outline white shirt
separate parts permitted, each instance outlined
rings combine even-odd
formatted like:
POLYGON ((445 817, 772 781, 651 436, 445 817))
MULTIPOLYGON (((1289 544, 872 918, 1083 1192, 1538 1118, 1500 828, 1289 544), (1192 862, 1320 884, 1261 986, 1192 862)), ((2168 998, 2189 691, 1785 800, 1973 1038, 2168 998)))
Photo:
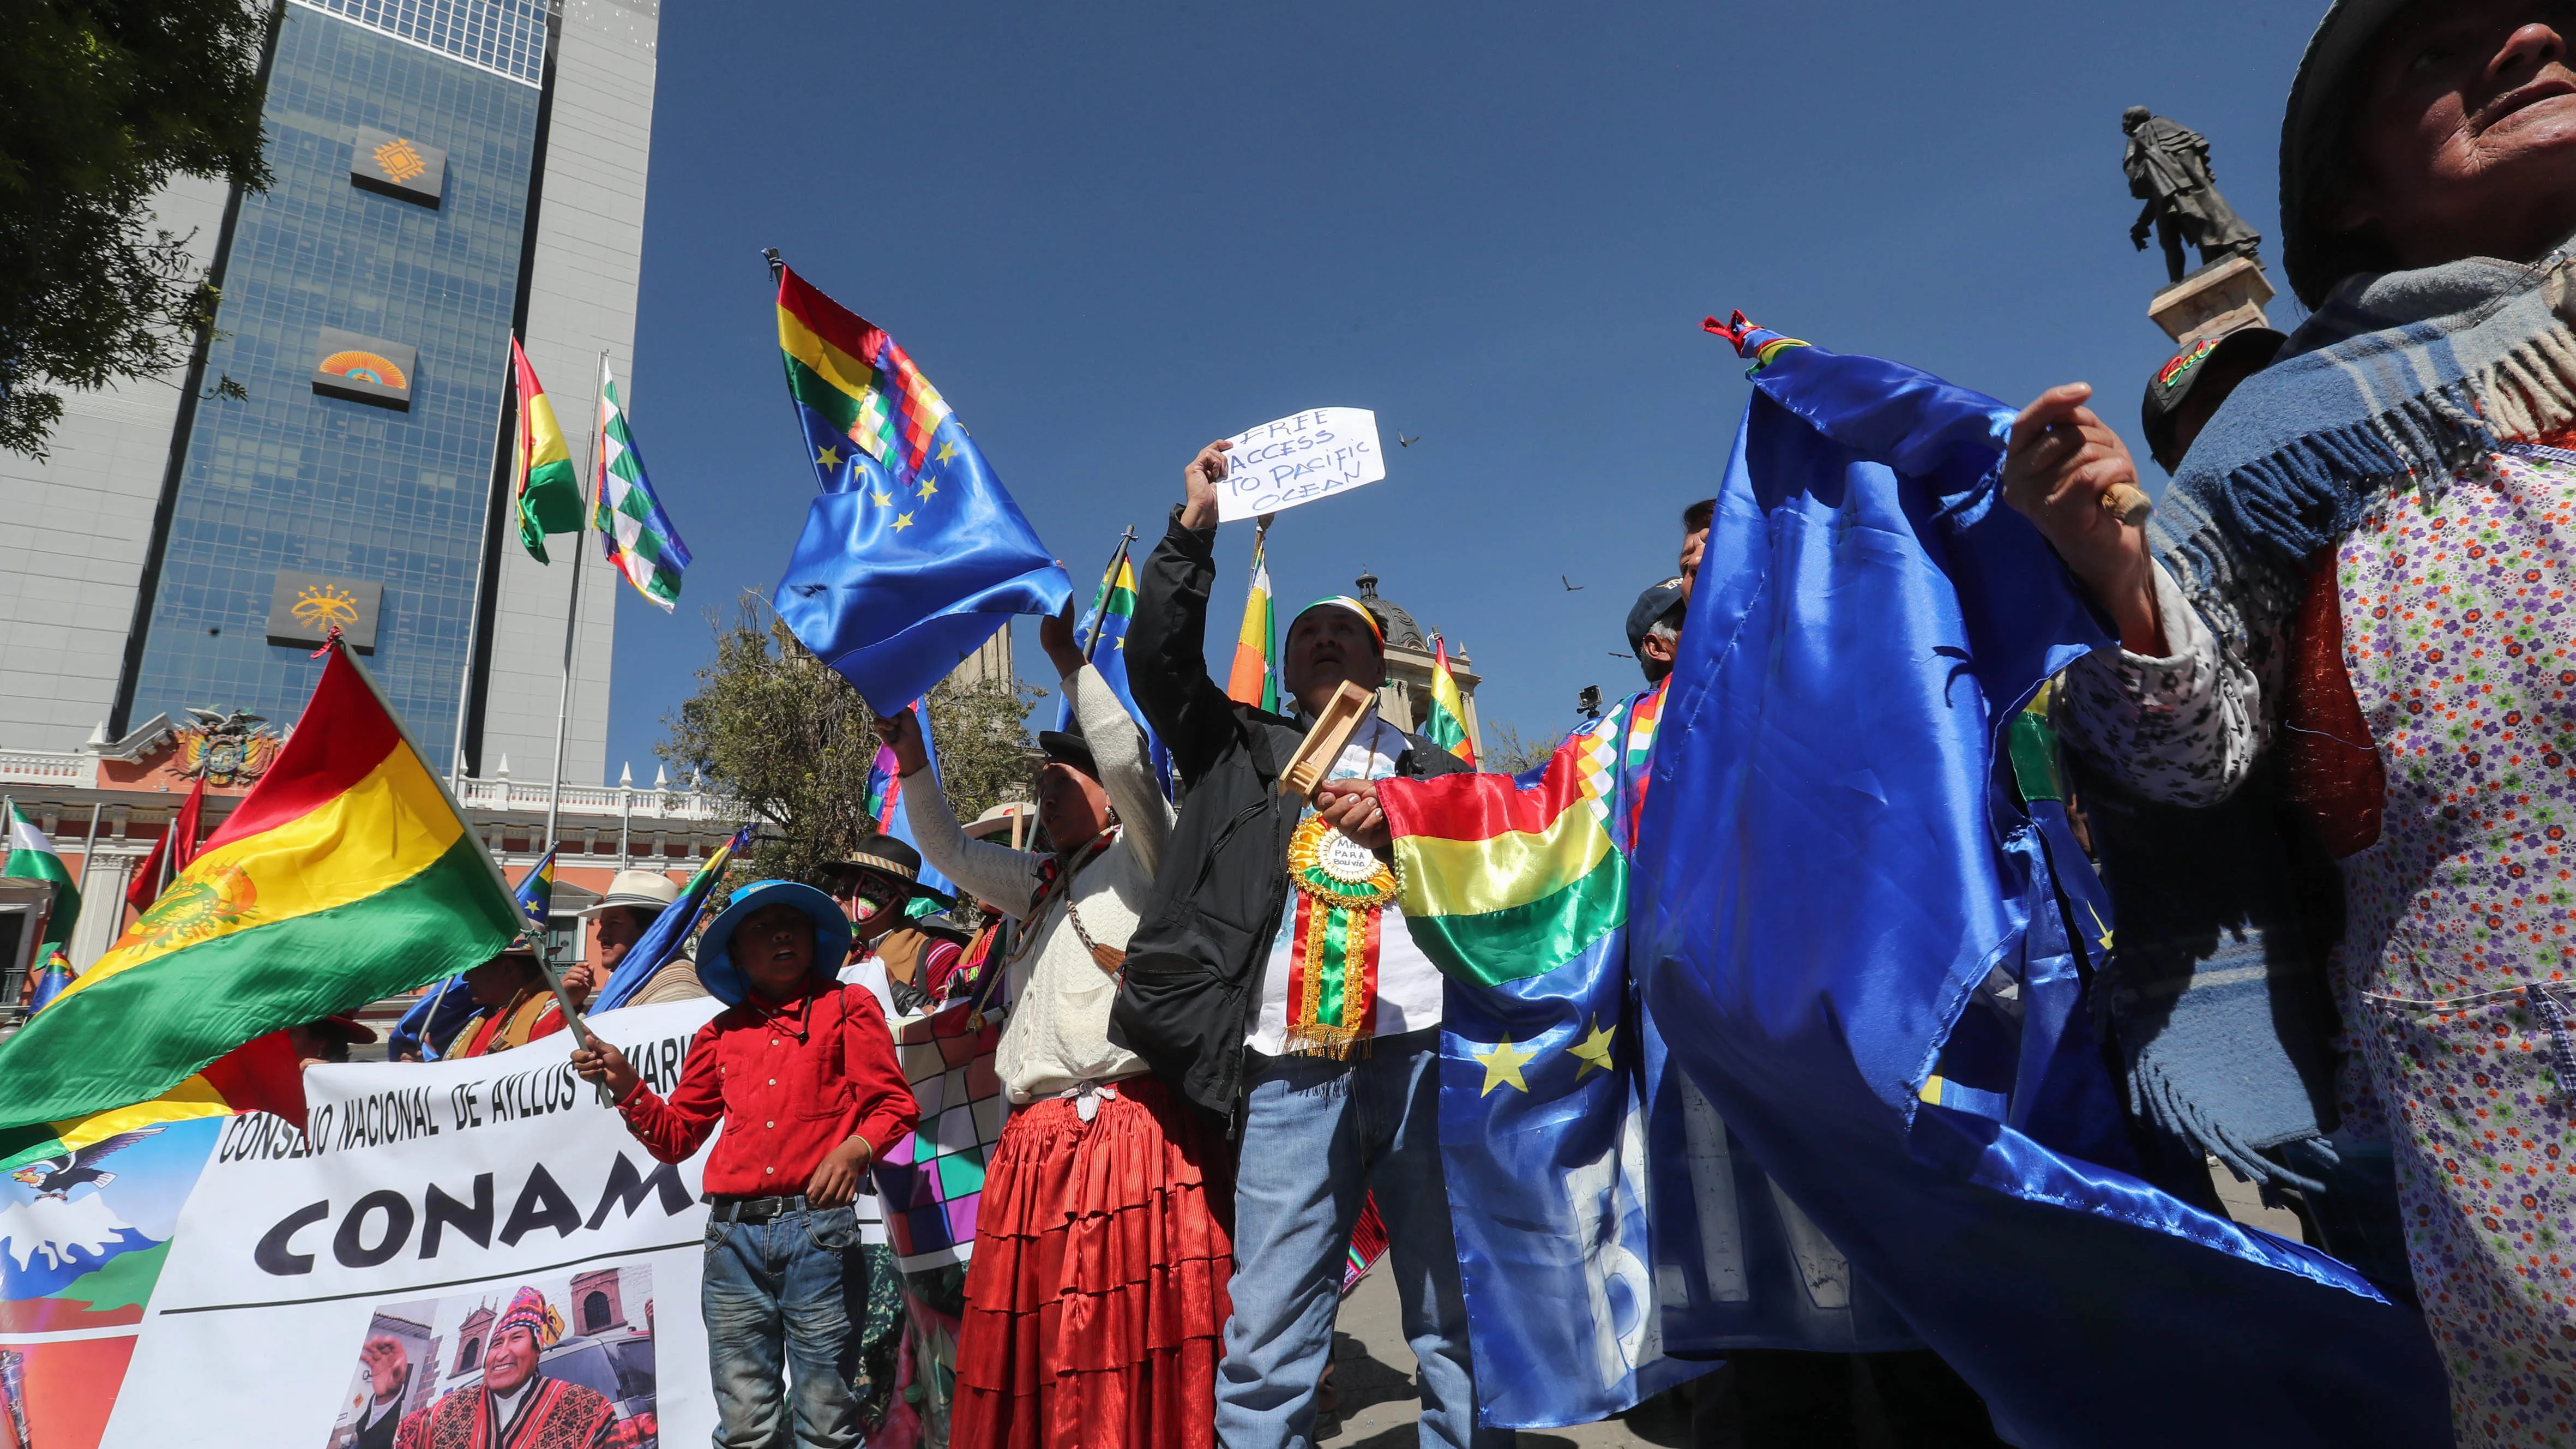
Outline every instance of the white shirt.
POLYGON ((1022 920, 1027 947, 1010 962, 1006 1013, 995 1069, 1011 1102, 1024 1105, 1079 1086, 1139 1075, 1148 1069, 1141 1058, 1107 1039, 1116 982, 1098 966, 1067 919, 1068 901, 1094 942, 1123 950, 1150 901, 1154 873, 1176 817, 1156 784, 1141 732, 1096 670, 1087 664, 1063 681, 1098 768, 1100 782, 1123 823, 1119 839, 1078 871, 1067 892, 1055 894, 1041 919, 1025 919, 1040 886, 1041 855, 967 837, 927 773, 905 777, 901 799, 923 857, 966 891, 1022 920))
POLYGON ((492 1402, 496 1432, 504 1434, 512 1427, 521 1402, 538 1378, 538 1374, 532 1373, 524 1379, 516 1390, 506 1393, 485 1386, 492 1402))
MULTIPOLYGON (((1391 1036, 1438 1026, 1441 1017, 1445 982, 1437 967, 1416 947, 1395 903, 1382 907, 1377 996, 1371 1031, 1373 1037, 1391 1036)), ((1273 1056, 1282 1054, 1289 1017, 1288 989, 1297 897, 1292 886, 1263 976, 1259 1008, 1246 1041, 1252 1049, 1273 1056)), ((1396 758, 1410 747, 1403 733, 1380 719, 1372 707, 1326 778, 1384 780, 1394 775, 1396 758)))

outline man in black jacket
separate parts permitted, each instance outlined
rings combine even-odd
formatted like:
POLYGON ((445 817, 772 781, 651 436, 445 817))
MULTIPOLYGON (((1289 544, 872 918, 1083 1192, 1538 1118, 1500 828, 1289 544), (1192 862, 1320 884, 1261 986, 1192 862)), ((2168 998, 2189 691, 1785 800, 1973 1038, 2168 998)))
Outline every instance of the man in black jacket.
MULTIPOLYGON (((1111 1032, 1198 1105, 1228 1118, 1240 1129, 1231 1317, 1217 1391, 1217 1437, 1229 1449, 1308 1444, 1349 1234, 1372 1188, 1390 1235, 1390 1260, 1420 1373, 1422 1443, 1461 1449, 1509 1444, 1510 1431, 1477 1431, 1462 1290, 1439 1158, 1437 1107, 1441 976, 1412 943, 1394 904, 1385 819, 1367 795, 1326 783, 1312 803, 1282 793, 1277 779, 1315 715, 1345 681, 1374 692, 1384 681, 1382 626, 1356 599, 1321 600, 1292 620, 1282 652, 1282 683, 1297 705, 1294 719, 1233 702, 1206 673, 1204 640, 1225 442, 1204 449, 1185 472, 1186 501, 1142 570, 1125 652, 1134 696, 1189 786, 1142 922, 1130 942, 1111 1032)), ((1329 773, 1340 781, 1448 774, 1467 768, 1447 752, 1378 718, 1372 708, 1329 773)))

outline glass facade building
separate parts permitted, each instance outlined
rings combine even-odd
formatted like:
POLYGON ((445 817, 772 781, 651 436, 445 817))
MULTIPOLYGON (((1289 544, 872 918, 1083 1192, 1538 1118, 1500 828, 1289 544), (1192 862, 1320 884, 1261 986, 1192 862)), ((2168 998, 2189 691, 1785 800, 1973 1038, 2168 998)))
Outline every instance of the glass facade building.
POLYGON ((195 412, 184 436, 119 715, 129 723, 211 704, 293 721, 319 673, 309 645, 270 642, 272 592, 281 571, 382 585, 371 670, 436 767, 445 770, 473 652, 473 622, 515 316, 522 315, 523 262, 539 150, 546 12, 531 0, 302 0, 286 6, 272 61, 265 117, 273 187, 241 198, 221 265, 223 295, 195 412), (325 329, 417 348, 406 410, 316 391, 313 381, 325 329), (352 182, 353 147, 362 128, 446 152, 443 188, 435 206, 352 182), (223 378, 241 385, 246 401, 217 391, 223 378))

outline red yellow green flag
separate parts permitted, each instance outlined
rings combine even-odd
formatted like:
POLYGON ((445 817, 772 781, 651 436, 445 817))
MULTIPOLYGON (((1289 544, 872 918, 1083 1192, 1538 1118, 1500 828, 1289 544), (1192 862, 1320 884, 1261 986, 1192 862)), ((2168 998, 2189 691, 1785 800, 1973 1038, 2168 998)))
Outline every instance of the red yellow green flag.
POLYGON ((1278 683, 1272 662, 1275 618, 1262 541, 1257 534, 1252 563, 1252 576, 1229 679, 1228 696, 1234 701, 1274 712, 1279 708, 1278 683))
POLYGON ((1584 764, 1591 737, 1580 733, 1559 744, 1538 783, 1525 786, 1505 774, 1466 774, 1380 782, 1379 799, 1392 833, 1400 910, 1415 943, 1446 973, 1486 987, 1534 976, 1559 968, 1626 921, 1626 863, 1606 828, 1609 806, 1584 764))
POLYGON ((1435 655, 1430 687, 1430 696, 1420 732, 1424 737, 1441 746, 1473 769, 1477 764, 1476 747, 1467 726, 1463 695, 1449 666, 1445 651, 1445 640, 1434 634, 1435 655))
POLYGON ((540 563, 550 562, 543 543, 546 533, 576 532, 582 528, 585 500, 564 436, 544 390, 516 337, 512 338, 512 356, 517 402, 513 462, 515 504, 521 542, 540 563))
POLYGON ((204 1073, 216 1097, 230 1100, 208 1067, 255 1039, 442 978, 493 957, 524 927, 509 887, 358 663, 334 646, 309 704, 273 765, 173 883, 116 943, 0 1047, 0 1129, 59 1122, 151 1100, 204 1073))

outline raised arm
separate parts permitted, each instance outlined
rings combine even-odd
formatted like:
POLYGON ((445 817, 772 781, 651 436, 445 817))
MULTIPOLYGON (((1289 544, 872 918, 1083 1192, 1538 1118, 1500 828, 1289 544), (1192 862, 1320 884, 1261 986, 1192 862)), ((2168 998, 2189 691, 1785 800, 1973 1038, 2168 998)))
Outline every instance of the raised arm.
MULTIPOLYGON (((2007 500, 2040 528, 2069 572, 2114 621, 2121 647, 2089 655, 2069 668, 2057 718, 2068 744, 2113 779, 2148 798, 2189 806, 2213 805, 2232 793, 2270 738, 2269 710, 2277 707, 2279 647, 2297 596, 2258 586, 2260 570, 2240 570, 2239 588, 2193 596, 2153 556, 2145 525, 2124 521, 2101 505, 2104 493, 2116 483, 2136 487, 2135 465, 2123 441, 2086 406, 2090 387, 2074 383, 2046 391, 2015 420, 2001 482, 2007 500)), ((2186 506, 2168 494, 2167 509, 2186 506)))
POLYGON ((1176 815, 1161 793, 1141 731, 1098 670, 1085 663, 1063 681, 1100 773, 1100 782, 1126 828, 1127 836, 1146 874, 1154 874, 1176 815))
POLYGON ((1127 661, 1131 686, 1139 707, 1185 777, 1203 775, 1235 734, 1234 704, 1207 673, 1204 649, 1206 618, 1214 575, 1213 548, 1217 518, 1214 481, 1226 475, 1225 441, 1204 448, 1185 472, 1186 503, 1175 509, 1166 535, 1149 556, 1139 576, 1137 608, 1128 633, 1127 661))
POLYGON ((1038 854, 966 837, 929 767, 915 711, 908 708, 896 716, 878 720, 879 734, 894 751, 902 780, 900 803, 925 862, 943 873, 971 895, 1017 918, 1025 913, 1039 886, 1041 858, 1038 854))

